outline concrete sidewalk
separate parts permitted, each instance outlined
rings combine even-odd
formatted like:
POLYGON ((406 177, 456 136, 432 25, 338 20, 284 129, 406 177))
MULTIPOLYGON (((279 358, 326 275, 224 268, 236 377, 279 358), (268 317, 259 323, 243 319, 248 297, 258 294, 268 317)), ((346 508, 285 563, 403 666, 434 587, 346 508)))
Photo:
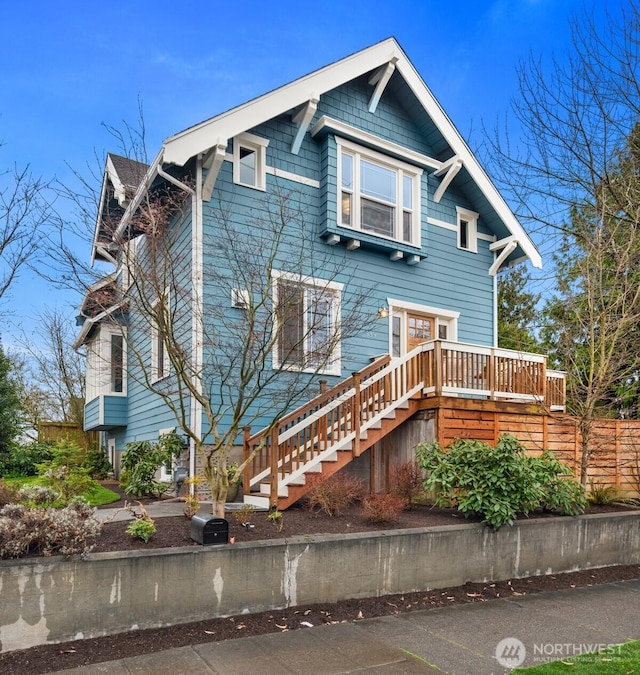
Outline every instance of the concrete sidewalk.
MULTIPOLYGON (((405 674, 443 672, 458 675, 479 675, 509 672, 510 668, 563 658, 640 638, 640 579, 625 582, 503 599, 439 609, 413 612, 392 616, 227 641, 194 645, 60 672, 65 674, 152 675, 173 675, 177 673, 233 675, 279 675, 287 673, 335 675, 349 673, 405 674)), ((616 650, 611 648, 607 657, 616 660, 616 650)))

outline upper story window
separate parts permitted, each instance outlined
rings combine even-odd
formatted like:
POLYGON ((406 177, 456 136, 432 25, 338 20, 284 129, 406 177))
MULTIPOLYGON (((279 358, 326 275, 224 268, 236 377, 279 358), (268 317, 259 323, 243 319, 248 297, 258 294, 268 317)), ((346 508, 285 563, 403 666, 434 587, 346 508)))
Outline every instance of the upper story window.
POLYGON ((153 322, 151 328, 151 379, 153 383, 164 378, 169 374, 170 360, 165 341, 167 335, 170 330, 169 299, 168 291, 163 297, 156 300, 153 305, 153 322))
POLYGON ((457 244, 458 248, 472 252, 477 253, 477 222, 479 214, 475 212, 456 206, 457 214, 457 244))
POLYGON ((86 380, 86 400, 90 401, 100 395, 126 395, 126 336, 124 327, 102 325, 93 339, 87 343, 86 380))
POLYGON ((277 325, 277 333, 273 355, 274 367, 340 375, 339 316, 342 284, 281 273, 274 272, 274 301, 277 325))
POLYGON ((266 190, 266 149, 270 140, 246 133, 234 138, 233 145, 233 180, 237 184, 261 190, 266 190))
POLYGON ((338 195, 338 225, 415 246, 420 246, 420 183, 421 169, 379 153, 338 138, 338 179, 340 187, 338 195))

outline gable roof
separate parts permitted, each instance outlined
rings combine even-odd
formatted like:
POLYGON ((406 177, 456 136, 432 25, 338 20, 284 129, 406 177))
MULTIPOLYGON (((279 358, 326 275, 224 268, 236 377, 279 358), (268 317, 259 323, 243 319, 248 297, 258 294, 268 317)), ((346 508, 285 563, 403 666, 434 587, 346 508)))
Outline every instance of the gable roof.
POLYGON ((149 168, 147 164, 136 160, 111 153, 107 153, 98 213, 92 249, 92 264, 95 259, 110 260, 110 256, 106 248, 111 241, 113 233, 121 217, 124 213, 128 202, 134 197, 149 168))
POLYGON ((369 82, 376 86, 371 100, 383 94, 385 84, 395 70, 399 73, 465 170, 505 227, 507 236, 494 245, 494 250, 506 249, 515 242, 518 250, 537 267, 542 267, 540 253, 444 111, 394 38, 390 38, 324 67, 250 101, 202 122, 166 139, 136 196, 142 196, 143 189, 149 186, 164 164, 185 165, 193 156, 226 147, 230 139, 292 109, 302 117, 306 106, 318 101, 322 95, 360 76, 377 71, 369 82))

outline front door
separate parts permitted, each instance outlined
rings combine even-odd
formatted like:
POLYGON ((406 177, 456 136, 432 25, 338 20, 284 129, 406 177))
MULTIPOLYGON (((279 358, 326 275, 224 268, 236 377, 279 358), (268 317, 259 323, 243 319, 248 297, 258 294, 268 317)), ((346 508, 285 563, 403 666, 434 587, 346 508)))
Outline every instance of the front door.
POLYGON ((435 339, 435 318, 417 314, 407 313, 407 352, 411 351, 421 343, 435 339))

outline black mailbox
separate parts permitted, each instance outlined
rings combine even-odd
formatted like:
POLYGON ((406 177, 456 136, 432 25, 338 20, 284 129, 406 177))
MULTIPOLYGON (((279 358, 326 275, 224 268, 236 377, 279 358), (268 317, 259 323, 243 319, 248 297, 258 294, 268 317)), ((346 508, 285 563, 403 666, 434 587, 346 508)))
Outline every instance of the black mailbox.
POLYGON ((229 528, 228 521, 222 518, 217 518, 198 513, 191 518, 191 539, 202 545, 225 544, 229 542, 229 528))

